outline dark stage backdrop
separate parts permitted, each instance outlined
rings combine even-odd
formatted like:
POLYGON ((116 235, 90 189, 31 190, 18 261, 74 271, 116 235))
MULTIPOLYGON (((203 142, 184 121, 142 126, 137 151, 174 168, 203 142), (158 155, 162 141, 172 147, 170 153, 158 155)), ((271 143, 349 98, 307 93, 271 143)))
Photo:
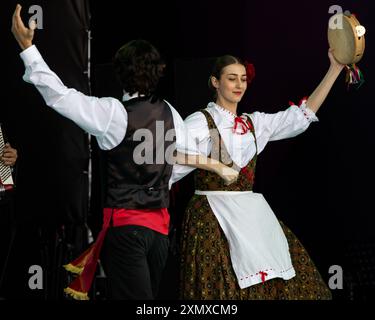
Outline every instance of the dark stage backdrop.
MULTIPOLYGON (((374 5, 369 1, 316 1, 312 2, 239 0, 223 3, 212 0, 170 1, 90 1, 92 30, 93 94, 101 96, 121 96, 110 70, 111 59, 118 48, 131 39, 144 38, 154 43, 161 51, 168 65, 167 73, 159 89, 160 94, 169 100, 184 117, 205 106, 210 99, 206 84, 212 58, 227 53, 237 55, 255 64, 257 75, 240 106, 240 111, 276 112, 287 108, 289 100, 296 101, 311 93, 321 80, 329 66, 327 36, 328 9, 333 4, 355 13, 368 30, 366 54, 359 64, 367 81, 359 90, 346 90, 343 74, 338 80, 318 114, 320 122, 314 124, 303 134, 293 139, 270 143, 260 155, 257 168, 255 191, 263 193, 279 218, 295 232, 310 253, 325 281, 329 278, 328 267, 339 264, 344 270, 344 290, 333 291, 335 299, 368 299, 374 295, 374 208, 373 201, 374 157, 372 152, 374 148, 372 94, 374 87, 373 38, 374 20, 370 19, 374 5)), ((18 184, 25 186, 20 193, 28 200, 20 203, 19 216, 33 222, 39 217, 55 217, 63 202, 42 196, 41 192, 50 195, 51 191, 30 187, 34 172, 44 176, 50 188, 56 187, 55 177, 66 173, 63 169, 56 169, 63 149, 60 144, 54 143, 61 132, 57 129, 63 120, 45 107, 35 91, 19 79, 24 69, 16 55, 17 47, 8 31, 4 36, 9 45, 4 47, 7 58, 6 73, 9 87, 5 95, 6 117, 14 129, 8 135, 13 135, 20 149, 20 167, 25 173, 18 184), (50 211, 37 209, 42 199, 50 211), (45 170, 34 171, 34 167, 45 170)), ((67 12, 60 5, 63 1, 44 1, 55 12, 53 18, 67 22, 55 24, 53 31, 38 32, 37 41, 46 59, 68 85, 87 92, 86 79, 83 74, 85 50, 85 18, 76 19, 78 10, 67 12)), ((183 212, 192 191, 192 175, 179 183, 173 195, 172 218, 174 233, 172 239, 177 241, 183 212)), ((161 288, 160 298, 178 298, 179 251, 172 249, 161 288)), ((95 231, 99 228, 101 217, 100 176, 94 176, 92 218, 89 222, 95 231)), ((77 132, 74 148, 81 151, 73 162, 78 166, 77 173, 87 163, 85 136, 77 132)), ((3 11, 2 30, 9 30, 12 6, 3 11)), ((100 153, 95 152, 95 166, 101 166, 100 153)), ((66 120, 63 128, 71 127, 66 120)), ((74 4, 87 2, 69 1, 74 4)))
POLYGON ((17 183, 16 212, 17 230, 9 262, 6 286, 2 293, 7 298, 42 298, 53 299, 62 296, 63 277, 61 264, 68 258, 67 253, 75 255, 86 245, 87 231, 85 227, 88 211, 88 171, 89 148, 87 135, 73 123, 47 107, 36 89, 22 80, 24 66, 18 55, 20 50, 10 31, 12 15, 17 2, 23 6, 22 13, 23 18, 26 23, 34 13, 27 13, 32 5, 39 5, 43 11, 43 29, 36 31, 35 43, 49 66, 58 74, 66 86, 75 88, 85 93, 89 93, 89 84, 87 75, 88 51, 87 31, 89 27, 89 15, 88 0, 67 0, 37 1, 7 1, 2 4, 1 15, 3 74, 1 113, 9 129, 8 136, 11 143, 17 146, 19 157, 17 183), (28 287, 29 271, 30 265, 42 265, 44 272, 44 290, 32 290, 28 287))

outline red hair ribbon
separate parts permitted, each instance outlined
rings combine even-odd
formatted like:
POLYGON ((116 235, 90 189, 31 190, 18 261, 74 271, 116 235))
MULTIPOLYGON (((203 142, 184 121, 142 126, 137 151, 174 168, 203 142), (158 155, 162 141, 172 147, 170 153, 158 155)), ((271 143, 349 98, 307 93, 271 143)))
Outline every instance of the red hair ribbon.
POLYGON ((246 61, 245 60, 244 64, 246 71, 247 79, 247 83, 250 84, 253 80, 255 76, 255 68, 253 64, 246 61))

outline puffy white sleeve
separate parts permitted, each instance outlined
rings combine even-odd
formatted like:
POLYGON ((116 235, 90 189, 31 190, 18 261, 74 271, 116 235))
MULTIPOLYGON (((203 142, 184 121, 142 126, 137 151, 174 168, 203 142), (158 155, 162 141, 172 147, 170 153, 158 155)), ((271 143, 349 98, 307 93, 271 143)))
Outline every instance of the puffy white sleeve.
POLYGON ((46 104, 65 117, 73 121, 80 127, 87 132, 95 136, 101 149, 110 150, 119 144, 123 139, 125 135, 127 127, 127 113, 121 102, 113 98, 99 98, 86 95, 72 88, 67 88, 60 79, 48 66, 37 49, 34 45, 25 50, 20 54, 25 66, 25 73, 23 77, 25 81, 34 85, 38 90, 44 99, 46 104))
MULTIPOLYGON (((195 150, 196 150, 203 155, 208 156, 211 151, 211 141, 206 119, 202 112, 196 112, 185 119, 184 123, 190 140, 194 145, 195 150)), ((176 164, 173 168, 172 176, 170 180, 170 186, 187 175, 196 169, 192 167, 176 164)))
POLYGON ((303 100, 300 106, 292 105, 288 109, 273 114, 269 114, 260 112, 255 112, 251 114, 247 114, 252 120, 254 125, 258 148, 258 154, 263 150, 268 142, 290 138, 294 137, 304 132, 309 126, 311 122, 319 121, 318 119, 313 111, 306 106, 306 100, 303 100))
POLYGON ((187 154, 191 154, 195 155, 200 153, 198 152, 197 146, 190 133, 185 123, 178 112, 175 109, 171 104, 166 101, 165 101, 169 106, 171 110, 173 118, 173 120, 176 136, 176 148, 179 152, 187 154))

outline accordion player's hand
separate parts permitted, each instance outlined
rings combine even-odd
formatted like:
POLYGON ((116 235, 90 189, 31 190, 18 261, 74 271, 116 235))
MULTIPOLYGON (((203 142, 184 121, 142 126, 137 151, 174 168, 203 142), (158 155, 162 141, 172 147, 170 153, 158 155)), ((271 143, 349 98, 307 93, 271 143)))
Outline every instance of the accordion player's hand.
POLYGON ((6 143, 4 147, 3 152, 4 153, 0 154, 0 161, 2 161, 5 165, 10 166, 14 166, 16 162, 18 157, 17 150, 11 147, 12 146, 8 143, 6 143))

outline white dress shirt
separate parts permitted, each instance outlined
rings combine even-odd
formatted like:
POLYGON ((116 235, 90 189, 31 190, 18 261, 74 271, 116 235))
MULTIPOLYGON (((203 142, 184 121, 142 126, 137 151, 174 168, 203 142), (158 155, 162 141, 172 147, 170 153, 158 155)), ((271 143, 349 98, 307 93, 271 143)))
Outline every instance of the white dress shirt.
MULTIPOLYGON (((90 134, 96 137, 100 148, 103 150, 111 150, 121 143, 125 136, 127 128, 127 122, 128 118, 126 110, 121 102, 117 99, 110 97, 99 98, 86 95, 74 89, 66 87, 55 73, 48 67, 35 45, 34 45, 23 51, 20 55, 25 65, 25 72, 23 79, 27 82, 35 85, 43 97, 47 105, 51 107, 62 115, 74 121, 77 125, 90 134)), ((194 148, 194 145, 187 147, 186 129, 183 120, 177 111, 167 102, 172 112, 173 120, 176 133, 176 146, 177 150, 184 152, 190 147, 194 148)), ((125 93, 124 100, 128 100, 137 97, 138 95, 129 96, 125 93)), ((196 150, 192 150, 191 154, 196 154, 196 150)))
MULTIPOLYGON (((29 83, 34 84, 44 99, 46 104, 62 115, 74 121, 77 125, 90 134, 96 137, 99 147, 103 150, 111 150, 120 144, 126 135, 128 117, 127 112, 122 103, 117 99, 110 97, 96 98, 98 97, 88 96, 74 89, 66 87, 59 78, 48 66, 42 57, 35 45, 24 50, 20 55, 25 65, 25 72, 23 79, 29 83)), ((177 111, 166 101, 171 110, 176 134, 176 149, 183 153, 198 154, 195 143, 190 137, 183 120, 177 111)), ((128 100, 138 96, 137 94, 132 96, 125 94, 122 100, 128 100)))

